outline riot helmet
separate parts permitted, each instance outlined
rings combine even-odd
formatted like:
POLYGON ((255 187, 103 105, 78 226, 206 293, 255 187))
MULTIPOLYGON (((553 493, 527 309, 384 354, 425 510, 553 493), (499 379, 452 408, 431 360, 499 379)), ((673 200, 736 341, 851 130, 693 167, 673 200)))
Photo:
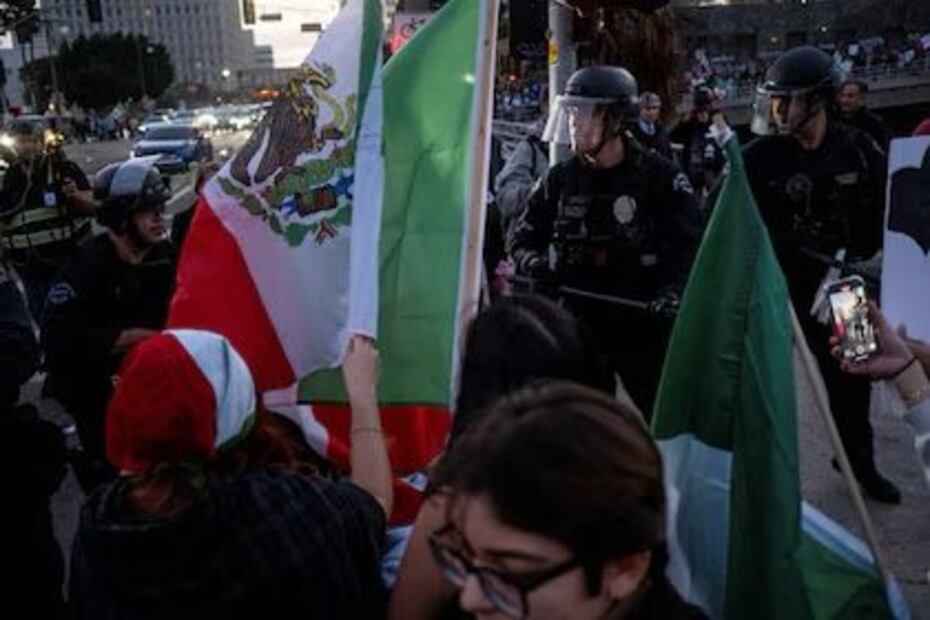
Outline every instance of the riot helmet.
POLYGON ((94 196, 99 203, 96 213, 98 223, 116 232, 124 232, 129 226, 129 222, 135 213, 146 211, 163 212, 170 195, 170 189, 160 175, 154 165, 159 156, 153 156, 126 160, 108 165, 94 176, 94 196))
POLYGON ((608 66, 596 66, 578 70, 569 79, 563 95, 557 97, 551 109, 543 141, 571 146, 576 153, 592 158, 596 157, 608 141, 623 134, 626 126, 636 121, 639 113, 638 85, 632 74, 622 67, 608 66), (580 144, 584 141, 583 134, 593 130, 600 135, 589 145, 580 144))
POLYGON ((816 115, 819 106, 827 107, 832 104, 839 75, 833 58, 815 47, 803 46, 788 51, 781 55, 768 71, 765 80, 757 89, 752 126, 753 134, 766 135, 774 132, 795 133, 816 115), (791 122, 787 120, 788 107, 792 100, 803 102, 806 111, 803 116, 791 122), (774 106, 779 106, 783 112, 776 114, 774 106))

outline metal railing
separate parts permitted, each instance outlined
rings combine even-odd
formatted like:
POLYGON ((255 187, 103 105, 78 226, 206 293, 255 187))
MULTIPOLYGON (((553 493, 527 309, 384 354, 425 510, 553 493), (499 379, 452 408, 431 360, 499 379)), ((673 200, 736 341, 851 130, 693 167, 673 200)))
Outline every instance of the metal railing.
MULTIPOLYGON (((900 65, 896 63, 884 63, 855 68, 848 74, 849 78, 867 81, 873 90, 881 88, 882 83, 903 79, 925 76, 930 80, 930 53, 905 65, 900 65)), ((742 105, 748 99, 753 99, 757 85, 757 80, 740 80, 729 86, 726 90, 726 94, 720 102, 725 105, 730 104, 742 105)), ((692 101, 691 94, 687 94, 682 97, 681 105, 690 109, 692 101)))

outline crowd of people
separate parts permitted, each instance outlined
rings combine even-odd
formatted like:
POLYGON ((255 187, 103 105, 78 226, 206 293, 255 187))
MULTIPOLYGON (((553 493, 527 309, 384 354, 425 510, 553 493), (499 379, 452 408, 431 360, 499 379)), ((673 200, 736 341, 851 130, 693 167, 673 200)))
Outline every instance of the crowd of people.
MULTIPOLYGON (((496 219, 509 267, 504 279, 530 286, 532 293, 491 292, 492 301, 473 318, 465 338, 453 423, 443 452, 428 469, 425 499, 414 522, 401 533, 403 551, 397 571, 383 571, 393 497, 391 469, 376 395, 379 363, 376 344, 360 335, 350 339, 341 373, 351 409, 349 474, 339 475, 291 422, 264 407, 247 364, 223 336, 201 330, 164 330, 179 241, 171 241, 162 216, 170 193, 149 157, 113 163, 89 179, 65 157, 45 153, 32 125, 14 126, 19 153, 0 192, 0 412, 14 527, 8 531, 8 605, 52 619, 275 617, 301 610, 320 618, 704 618, 704 611, 686 602, 667 579, 666 499, 662 458, 648 427, 673 319, 724 174, 719 114, 710 97, 697 97, 693 116, 670 132, 661 125, 661 98, 639 90, 635 77, 623 68, 599 66, 576 71, 553 106, 548 124, 515 149, 494 180, 496 219), (86 497, 70 558, 70 580, 64 596, 65 554, 53 535, 49 503, 71 462, 86 497), (46 388, 76 420, 82 450, 69 454, 61 432, 18 395, 40 366, 47 374, 46 388), (546 144, 569 146, 572 157, 549 167, 546 144), (104 232, 88 236, 91 216, 104 232)), ((880 251, 887 145, 860 128, 859 100, 841 89, 833 57, 804 46, 784 53, 765 74, 763 134, 743 150, 749 180, 785 275, 794 305, 823 374, 842 440, 862 489, 875 501, 896 505, 901 492, 876 469, 869 412, 869 379, 885 378, 899 391, 930 484, 930 346, 900 337, 871 306, 882 352, 863 362, 837 361, 827 326, 808 311, 838 250, 844 249, 851 270, 880 251), (842 116, 832 112, 839 94, 842 116)))

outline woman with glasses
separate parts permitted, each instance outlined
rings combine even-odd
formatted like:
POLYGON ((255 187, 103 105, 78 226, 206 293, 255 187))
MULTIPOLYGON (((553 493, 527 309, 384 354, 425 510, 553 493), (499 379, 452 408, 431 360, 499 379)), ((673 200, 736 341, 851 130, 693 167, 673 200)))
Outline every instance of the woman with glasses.
POLYGON ((562 382, 529 387, 492 405, 490 412, 449 453, 435 474, 435 482, 448 490, 447 522, 428 538, 434 559, 448 583, 458 590, 461 610, 478 618, 585 619, 656 619, 704 618, 700 610, 684 602, 664 577, 665 505, 661 457, 637 413, 600 393, 577 385, 562 382))
MULTIPOLYGON (((533 295, 517 295, 501 299, 479 314, 469 327, 461 372, 461 386, 457 397, 454 417, 447 448, 454 446, 467 431, 481 420, 488 411, 488 406, 498 398, 538 380, 545 379, 570 380, 611 395, 615 392, 615 377, 606 360, 582 324, 564 309, 548 299, 533 295)), ((427 539, 446 519, 446 497, 435 485, 430 485, 427 498, 417 517, 403 557, 390 603, 389 616, 393 620, 404 620, 426 618, 444 618, 448 608, 456 608, 456 592, 445 581, 432 559, 427 539)))

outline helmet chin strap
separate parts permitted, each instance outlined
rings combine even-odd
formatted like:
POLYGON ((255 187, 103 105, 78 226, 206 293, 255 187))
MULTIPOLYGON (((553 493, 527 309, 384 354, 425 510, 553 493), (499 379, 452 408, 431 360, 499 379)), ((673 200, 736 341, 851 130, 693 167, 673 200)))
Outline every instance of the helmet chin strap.
POLYGON ((805 115, 801 121, 793 125, 788 124, 783 129, 779 126, 779 133, 786 135, 799 136, 802 129, 808 125, 816 116, 819 111, 813 104, 813 98, 809 94, 804 96, 807 98, 805 109, 805 115))
POLYGON ((609 142, 618 137, 622 136, 622 130, 615 130, 613 127, 607 128, 606 118, 603 126, 603 130, 597 145, 593 148, 579 153, 579 155, 585 163, 591 166, 595 165, 602 151, 609 142))

